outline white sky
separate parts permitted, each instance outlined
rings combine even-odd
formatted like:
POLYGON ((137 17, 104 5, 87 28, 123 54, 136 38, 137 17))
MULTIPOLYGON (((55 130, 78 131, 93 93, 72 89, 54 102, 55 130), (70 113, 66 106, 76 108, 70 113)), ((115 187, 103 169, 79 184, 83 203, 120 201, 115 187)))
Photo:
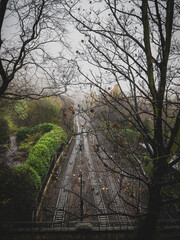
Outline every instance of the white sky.
MULTIPOLYGON (((52 53, 57 54, 62 52, 63 51, 65 56, 69 59, 73 59, 76 55, 76 50, 80 49, 80 43, 83 38, 84 40, 84 36, 77 31, 72 24, 69 24, 68 28, 66 29, 69 31, 68 38, 67 38, 71 47, 71 52, 62 49, 62 45, 58 43, 49 44, 49 46, 48 47, 51 52, 52 53)), ((14 19, 10 18, 11 19, 6 19, 4 26, 3 33, 5 37, 9 37, 14 36, 14 34, 18 31, 16 30, 13 24, 15 23, 14 19)), ((85 9, 92 6, 88 3, 91 1, 86 0, 82 0, 83 4, 81 8, 83 9, 85 9)), ((72 88, 75 95, 76 95, 81 92, 79 87, 72 87, 71 91, 68 93, 72 94, 72 88)), ((90 65, 86 63, 83 63, 83 68, 85 72, 88 72, 89 68, 90 70, 90 65)), ((96 71, 95 68, 92 67, 93 71, 96 71)), ((89 90, 89 86, 87 89, 89 90)), ((125 84, 124 87, 126 88, 125 84)))

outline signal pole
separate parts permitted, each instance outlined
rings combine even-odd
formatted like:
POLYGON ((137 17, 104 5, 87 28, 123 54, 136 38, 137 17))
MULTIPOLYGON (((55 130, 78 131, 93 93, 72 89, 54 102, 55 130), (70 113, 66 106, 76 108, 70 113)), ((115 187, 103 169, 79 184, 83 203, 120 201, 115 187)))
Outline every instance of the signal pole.
POLYGON ((83 221, 83 214, 84 216, 83 211, 83 202, 82 189, 83 185, 82 180, 82 171, 80 171, 80 208, 81 212, 80 216, 80 220, 83 221))

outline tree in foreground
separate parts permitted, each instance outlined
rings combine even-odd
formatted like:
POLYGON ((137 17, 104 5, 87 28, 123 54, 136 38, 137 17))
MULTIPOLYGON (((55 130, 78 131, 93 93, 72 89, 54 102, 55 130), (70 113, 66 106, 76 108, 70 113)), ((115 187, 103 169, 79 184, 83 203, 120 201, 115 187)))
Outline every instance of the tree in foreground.
MULTIPOLYGON (((135 169, 140 169, 143 171, 138 171, 138 179, 142 181, 147 186, 148 192, 148 200, 147 207, 144 213, 136 216, 145 216, 140 227, 138 235, 138 239, 153 239, 162 209, 172 200, 169 196, 168 198, 166 189, 175 187, 179 182, 179 171, 174 168, 179 162, 178 151, 180 144, 180 137, 179 68, 179 43, 178 32, 180 29, 180 21, 179 16, 180 6, 180 2, 176 0, 158 1, 160 0, 116 1, 103 0, 105 1, 89 1, 84 7, 83 2, 75 1, 67 2, 66 5, 67 10, 75 21, 76 27, 84 36, 81 42, 82 46, 77 49, 76 53, 94 68, 88 72, 79 66, 79 69, 83 76, 94 90, 93 96, 92 107, 98 107, 98 118, 105 123, 108 134, 121 149, 121 154, 126 152, 126 158, 128 153, 133 161, 135 169), (142 162, 144 158, 147 160, 147 164, 150 165, 150 173, 145 173, 142 162), (143 152, 139 151, 136 144, 140 144, 146 147, 143 152), (119 94, 114 94, 111 87, 115 85, 119 90, 119 94), (100 109, 100 103, 106 105, 107 108, 100 109), (132 136, 132 131, 135 132, 138 139, 132 136)), ((123 175, 137 178, 137 173, 131 173, 119 166, 123 172, 123 175)))
POLYGON ((3 1, 0 1, 0 55, 0 96, 4 98, 17 99, 26 97, 35 98, 42 95, 56 95, 65 93, 74 73, 72 64, 66 61, 63 55, 63 49, 66 44, 65 36, 66 34, 65 23, 66 17, 61 4, 59 1, 49 1, 45 0, 35 1, 24 0, 22 1, 7 0, 3 1))

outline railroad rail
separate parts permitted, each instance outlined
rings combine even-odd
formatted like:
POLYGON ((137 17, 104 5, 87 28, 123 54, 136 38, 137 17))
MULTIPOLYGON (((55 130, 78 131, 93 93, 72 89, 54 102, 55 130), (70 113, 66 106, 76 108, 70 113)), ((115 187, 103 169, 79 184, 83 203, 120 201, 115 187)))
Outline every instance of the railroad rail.
MULTIPOLYGON (((79 157, 80 166, 82 163, 82 150, 84 151, 83 155, 86 161, 85 162, 88 174, 88 178, 93 190, 93 196, 95 204, 97 207, 97 216, 99 223, 100 227, 107 227, 111 226, 111 221, 108 215, 113 212, 117 213, 116 218, 119 226, 131 225, 130 219, 126 215, 126 210, 122 200, 119 195, 118 196, 119 191, 116 180, 109 172, 106 172, 107 176, 103 177, 103 182, 98 174, 97 158, 94 156, 95 152, 92 152, 90 143, 89 142, 88 126, 84 123, 84 119, 79 116, 76 116, 76 129, 78 134, 75 137, 75 144, 73 148, 72 152, 68 161, 63 175, 63 179, 59 187, 59 192, 54 215, 53 222, 53 227, 57 229, 60 228, 65 227, 65 220, 66 212, 68 205, 68 199, 69 189, 70 191, 72 186, 71 184, 73 172, 74 167, 76 163, 76 159, 79 157), (104 194, 102 191, 102 183, 108 187, 108 192, 104 194), (111 202, 111 208, 105 203, 107 195, 111 202), (118 214, 119 211, 123 214, 118 214), (82 131, 82 125, 83 127, 83 134, 82 131)), ((93 135, 93 144, 95 144, 95 140, 93 135)), ((103 156, 103 151, 99 153, 103 156)))
POLYGON ((97 179, 96 171, 94 166, 93 159, 90 152, 88 139, 86 133, 84 133, 83 136, 84 145, 85 155, 88 160, 89 161, 86 161, 89 174, 89 179, 93 189, 94 189, 93 194, 94 200, 96 205, 99 210, 97 213, 102 215, 98 216, 99 224, 100 222, 101 227, 108 227, 109 225, 109 219, 107 215, 107 211, 102 195, 101 189, 99 186, 98 177, 97 179), (106 215, 103 215, 104 213, 106 215))
MULTIPOLYGON (((65 213, 67 205, 68 197, 69 190, 71 189, 71 181, 72 175, 76 160, 78 149, 78 147, 80 143, 80 137, 78 134, 75 138, 75 144, 74 146, 68 162, 67 163, 64 173, 62 182, 60 184, 58 197, 57 201, 54 215, 53 220, 53 227, 55 228, 59 228, 63 226, 64 225, 65 217, 65 213)), ((77 120, 76 119, 77 132, 81 131, 80 130, 79 121, 77 117, 76 116, 77 120)))
POLYGON ((124 204, 122 200, 118 195, 119 191, 117 184, 114 178, 110 172, 109 171, 108 176, 106 179, 108 181, 106 181, 111 198, 112 202, 113 201, 111 205, 112 205, 112 207, 113 211, 118 212, 120 211, 123 214, 118 214, 117 217, 120 224, 121 225, 127 225, 128 222, 130 226, 131 224, 131 222, 128 216, 126 216, 127 212, 125 208, 124 204))
MULTIPOLYGON (((114 213, 117 213, 116 217, 117 220, 116 225, 118 221, 120 223, 118 224, 122 226, 125 225, 132 225, 130 220, 128 216, 127 217, 127 212, 124 204, 123 201, 119 195, 119 192, 120 188, 118 187, 117 180, 116 181, 113 175, 112 177, 112 173, 106 169, 105 182, 106 188, 107 186, 108 191, 111 201, 111 209, 109 210, 113 210, 114 213), (118 214, 118 211, 119 212, 121 213, 118 214)), ((106 162, 105 158, 106 159, 105 153, 101 150, 103 149, 99 149, 99 154, 103 160, 103 161, 107 166, 109 165, 109 161, 107 160, 106 162)), ((95 145, 96 140, 94 136, 93 137, 93 145, 95 145)), ((112 166, 112 163, 111 164, 112 166)))

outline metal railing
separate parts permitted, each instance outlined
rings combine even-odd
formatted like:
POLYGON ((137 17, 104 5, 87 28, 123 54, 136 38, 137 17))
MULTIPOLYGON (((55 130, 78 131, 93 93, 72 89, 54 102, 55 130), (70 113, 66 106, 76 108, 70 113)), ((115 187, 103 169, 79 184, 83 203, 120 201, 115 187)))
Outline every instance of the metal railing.
POLYGON ((0 231, 11 232, 45 232, 64 231, 76 231, 81 230, 98 231, 102 231, 123 230, 133 230, 134 228, 127 223, 127 225, 120 225, 119 222, 115 221, 110 221, 110 226, 108 226, 104 227, 99 221, 89 222, 82 222, 78 221, 66 222, 66 224, 61 226, 58 228, 53 228, 54 221, 49 221, 51 222, 8 222, 0 223, 0 231))
MULTIPOLYGON (((91 231, 133 231, 136 227, 136 222, 131 220, 131 226, 127 221, 127 224, 123 224, 123 225, 119 224, 119 221, 109 221, 109 226, 103 227, 99 221, 84 222, 78 221, 70 221, 65 224, 61 227, 57 228, 53 228, 53 221, 45 222, 0 222, 0 232, 47 232, 74 231, 78 231, 82 230, 91 231)), ((158 226, 163 230, 180 230, 180 219, 174 219, 174 222, 170 221, 166 221, 160 220, 158 226)))

